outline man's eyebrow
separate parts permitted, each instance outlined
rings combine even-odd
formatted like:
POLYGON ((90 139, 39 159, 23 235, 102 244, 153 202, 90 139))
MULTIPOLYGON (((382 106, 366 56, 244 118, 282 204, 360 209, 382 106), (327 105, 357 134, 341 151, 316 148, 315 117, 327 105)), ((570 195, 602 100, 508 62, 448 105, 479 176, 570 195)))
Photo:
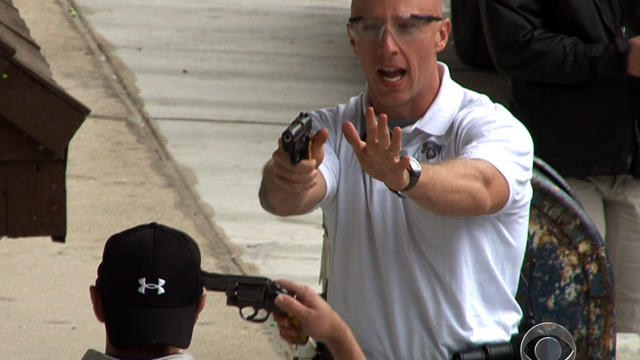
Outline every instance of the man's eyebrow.
POLYGON ((410 17, 423 20, 430 21, 438 21, 443 20, 443 17, 441 16, 432 15, 428 14, 410 14, 410 17))
MULTIPOLYGON (((442 16, 426 14, 414 13, 412 13, 404 16, 408 17, 422 20, 431 21, 438 21, 443 20, 442 16)), ((354 23, 364 19, 364 16, 353 16, 347 19, 349 23, 354 23)))

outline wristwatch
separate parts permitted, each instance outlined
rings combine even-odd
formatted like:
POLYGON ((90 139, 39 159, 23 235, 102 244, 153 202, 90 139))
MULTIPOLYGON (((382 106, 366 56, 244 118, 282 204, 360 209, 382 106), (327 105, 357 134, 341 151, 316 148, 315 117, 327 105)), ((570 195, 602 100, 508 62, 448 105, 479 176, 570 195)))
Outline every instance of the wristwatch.
POLYGON ((401 192, 407 191, 413 188, 417 183, 421 175, 422 170, 421 165, 419 161, 413 157, 409 156, 410 162, 409 167, 406 169, 409 173, 409 181, 408 185, 404 188, 399 190, 392 190, 390 187, 389 189, 397 195, 403 198, 406 197, 401 192))

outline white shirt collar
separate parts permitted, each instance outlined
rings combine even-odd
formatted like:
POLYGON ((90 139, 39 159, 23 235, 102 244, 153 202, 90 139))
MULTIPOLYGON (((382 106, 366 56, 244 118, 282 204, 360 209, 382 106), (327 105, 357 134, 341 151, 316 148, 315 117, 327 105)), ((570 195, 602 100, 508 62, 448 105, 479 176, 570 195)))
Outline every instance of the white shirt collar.
MULTIPOLYGON (((437 62, 440 79, 440 87, 435 99, 425 114, 413 125, 408 128, 411 132, 415 127, 426 133, 436 136, 443 136, 450 126, 454 118, 458 111, 459 106, 451 106, 454 104, 460 104, 464 93, 460 90, 460 86, 451 79, 447 65, 441 62, 437 62)), ((363 117, 366 113, 366 109, 370 104, 368 93, 368 84, 365 84, 361 103, 363 117)))
POLYGON ((448 67, 444 63, 438 62, 438 68, 440 75, 440 87, 435 99, 423 117, 414 125, 421 130, 432 135, 439 136, 444 135, 451 125, 459 109, 464 94, 459 85, 451 79, 448 67))

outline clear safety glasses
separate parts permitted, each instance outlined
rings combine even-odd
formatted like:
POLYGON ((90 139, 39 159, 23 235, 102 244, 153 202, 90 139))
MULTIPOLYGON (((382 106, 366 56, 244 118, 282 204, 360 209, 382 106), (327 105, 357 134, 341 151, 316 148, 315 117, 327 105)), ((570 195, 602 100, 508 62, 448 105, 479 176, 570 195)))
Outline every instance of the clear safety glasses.
POLYGON ((353 37, 364 42, 376 42, 381 40, 384 33, 384 29, 387 29, 396 41, 403 41, 405 42, 418 39, 426 33, 427 26, 431 23, 443 20, 443 17, 423 14, 409 14, 407 15, 400 15, 393 17, 390 23, 386 23, 385 20, 376 17, 356 16, 349 18, 348 22, 349 26, 349 30, 353 37))

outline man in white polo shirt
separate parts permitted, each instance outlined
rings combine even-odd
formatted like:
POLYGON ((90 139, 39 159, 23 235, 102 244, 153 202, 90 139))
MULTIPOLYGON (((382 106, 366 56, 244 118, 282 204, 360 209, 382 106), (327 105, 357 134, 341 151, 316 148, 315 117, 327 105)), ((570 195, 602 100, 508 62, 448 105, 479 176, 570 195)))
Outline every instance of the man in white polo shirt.
POLYGON ((485 96, 463 88, 451 79, 446 65, 437 61, 437 53, 445 48, 450 30, 450 20, 442 18, 441 0, 353 0, 347 31, 354 52, 359 58, 367 78, 366 90, 344 104, 311 112, 315 134, 311 152, 312 158, 293 165, 280 145, 265 166, 260 193, 261 204, 267 211, 283 216, 305 213, 321 206, 330 241, 330 269, 327 294, 328 301, 347 322, 369 359, 448 359, 454 353, 485 343, 507 341, 516 332, 522 313, 514 298, 526 244, 530 201, 532 193, 530 184, 533 156, 532 140, 523 125, 501 106, 493 103, 485 96))

